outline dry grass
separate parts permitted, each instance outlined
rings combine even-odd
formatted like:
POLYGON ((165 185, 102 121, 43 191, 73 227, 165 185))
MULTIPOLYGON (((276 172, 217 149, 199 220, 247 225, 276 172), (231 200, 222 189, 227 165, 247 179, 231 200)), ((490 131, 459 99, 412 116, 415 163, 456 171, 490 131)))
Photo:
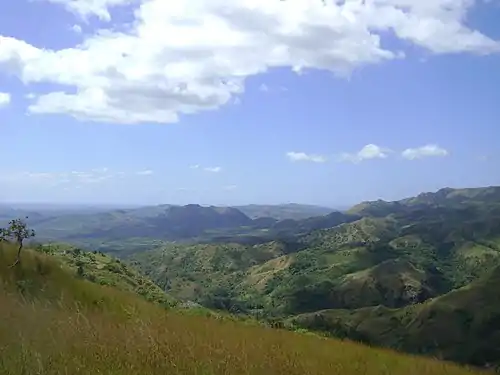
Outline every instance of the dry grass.
POLYGON ((441 362, 397 354, 390 351, 374 349, 355 344, 297 334, 290 332, 246 325, 204 317, 188 316, 162 309, 133 296, 76 279, 46 257, 27 252, 23 260, 22 266, 16 269, 7 269, 9 255, 0 255, 0 375, 36 374, 41 375, 57 374, 164 375, 188 374, 193 375, 313 375, 318 374, 367 375, 390 374, 417 375, 463 375, 480 373, 441 362))

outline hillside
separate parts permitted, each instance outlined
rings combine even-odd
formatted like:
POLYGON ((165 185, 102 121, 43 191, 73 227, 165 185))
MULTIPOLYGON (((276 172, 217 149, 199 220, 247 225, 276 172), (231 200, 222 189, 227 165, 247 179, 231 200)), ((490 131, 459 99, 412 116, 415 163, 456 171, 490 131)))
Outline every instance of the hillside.
POLYGON ((147 300, 161 305, 165 307, 173 307, 179 304, 177 300, 167 294, 149 279, 141 274, 124 262, 103 253, 95 251, 93 252, 85 251, 73 246, 61 244, 45 244, 36 246, 36 251, 40 253, 49 255, 57 261, 70 273, 97 284, 114 287, 120 290, 137 294, 143 297, 147 300))
MULTIPOLYGON (((197 205, 151 207, 102 213, 88 216, 89 221, 67 220, 69 216, 49 219, 72 227, 67 237, 77 244, 83 239, 97 248, 120 256, 157 285, 157 292, 179 301, 200 304, 208 308, 243 315, 278 324, 291 323, 326 331, 335 335, 411 352, 425 353, 485 366, 490 359, 481 361, 476 355, 468 357, 460 354, 463 349, 447 341, 439 348, 422 349, 421 329, 429 336, 426 340, 440 340, 441 331, 425 328, 433 325, 433 315, 415 315, 419 306, 425 306, 469 287, 480 296, 480 290, 473 286, 500 266, 500 215, 499 188, 489 187, 481 189, 442 190, 395 202, 365 202, 353 208, 350 213, 332 212, 326 215, 297 220, 264 218, 252 219, 235 208, 202 207, 197 205), (356 325, 355 330, 350 319, 364 319, 364 315, 376 317, 372 325, 385 330, 378 341, 356 325), (300 319, 325 311, 326 316, 334 316, 335 326, 305 323, 300 319), (400 311, 403 316, 419 317, 419 329, 405 330, 412 320, 396 324, 400 311)), ((107 281, 120 267, 118 261, 104 261, 99 253, 82 258, 71 252, 64 252, 67 264, 75 270, 84 263, 95 268, 88 272, 82 268, 81 273, 99 275, 96 263, 107 272, 107 281)), ((471 348, 482 345, 481 331, 470 330, 467 339, 471 348)), ((464 324, 459 315, 450 314, 450 326, 464 324)), ((492 300, 491 318, 496 319, 496 300, 492 300)), ((488 346, 481 349, 486 352, 493 349, 488 346)), ((144 295, 133 288, 127 290, 144 295)))
MULTIPOLYGON (((154 250, 133 255, 131 259, 138 268, 169 293, 181 299, 191 299, 208 307, 253 315, 261 319, 286 320, 292 316, 324 310, 341 311, 347 316, 358 311, 376 311, 376 316, 390 321, 393 309, 411 309, 469 285, 500 266, 500 211, 496 202, 482 203, 465 201, 454 205, 419 204, 411 207, 398 203, 394 212, 383 217, 371 215, 356 220, 356 215, 338 216, 338 222, 332 221, 332 227, 303 233, 300 227, 293 237, 252 245, 234 244, 165 244, 154 250)), ((420 352, 416 331, 408 332, 407 346, 398 346, 402 335, 406 338, 404 329, 391 330, 387 327, 388 346, 412 352, 420 352)), ((454 360, 460 355, 448 341, 440 350, 454 360)), ((479 345, 482 339, 479 331, 470 331, 470 345, 479 345)), ((353 339, 360 339, 359 332, 346 328, 341 334, 353 339)), ((433 320, 423 317, 419 324, 425 327, 433 320)), ((434 338, 432 330, 426 330, 430 340, 434 338)), ((318 218, 299 221, 303 225, 318 218)), ((474 356, 464 360, 478 363, 474 356)), ((429 353, 436 355, 437 351, 429 349, 429 353)), ((385 342, 370 341, 381 345, 385 342)), ((440 339, 438 330, 435 339, 440 339)), ((319 222, 326 222, 323 216, 319 222)), ((449 324, 462 324, 457 321, 449 324)))
POLYGON ((8 248, 2 247, 0 253, 0 357, 0 373, 8 375, 26 374, 53 375, 64 373, 77 375, 102 373, 118 375, 169 374, 179 375, 210 374, 215 375, 232 374, 255 375, 266 374, 315 375, 337 373, 349 375, 407 374, 422 375, 472 375, 480 372, 433 360, 400 355, 389 351, 373 349, 357 344, 332 340, 208 317, 187 315, 165 310, 130 293, 76 278, 55 257, 30 251, 24 252, 21 264, 14 268, 8 268, 15 256, 8 248))
POLYGON ((434 192, 428 192, 422 193, 415 197, 406 198, 398 201, 389 202, 381 200, 363 202, 350 208, 347 213, 356 215, 382 217, 393 214, 404 214, 419 208, 465 208, 463 207, 490 205, 500 206, 500 187, 494 186, 489 187, 456 189, 448 188, 444 188, 434 192))
POLYGON ((204 304, 215 296, 226 295, 238 309, 263 311, 267 315, 284 315, 329 308, 355 308, 380 304, 389 307, 397 307, 410 303, 420 302, 462 286, 479 277, 500 262, 500 215, 495 211, 479 214, 472 211, 450 210, 436 212, 430 208, 427 212, 418 214, 418 221, 413 221, 412 215, 395 218, 365 218, 328 229, 318 230, 298 237, 293 241, 277 241, 257 245, 223 244, 166 244, 155 250, 136 254, 131 258, 139 268, 163 288, 182 298, 190 298, 204 304))
POLYGON ((500 368, 500 295, 497 290, 500 283, 500 267, 496 267, 488 274, 471 284, 420 304, 413 305, 398 309, 391 309, 379 306, 350 311, 342 310, 329 310, 306 314, 291 319, 291 323, 305 328, 330 332, 338 336, 346 335, 371 344, 394 347, 405 351, 422 354, 430 354, 439 358, 477 365, 488 365, 500 368))

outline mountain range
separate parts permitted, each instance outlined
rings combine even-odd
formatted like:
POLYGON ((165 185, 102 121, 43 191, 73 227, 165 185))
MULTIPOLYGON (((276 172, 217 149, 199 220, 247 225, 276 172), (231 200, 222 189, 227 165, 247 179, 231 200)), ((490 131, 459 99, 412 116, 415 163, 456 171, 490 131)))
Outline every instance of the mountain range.
MULTIPOLYGON (((323 334, 479 366, 500 366, 500 302, 497 291, 500 272, 500 186, 468 189, 444 189, 393 202, 381 201, 363 202, 343 212, 334 211, 318 216, 295 218, 249 216, 236 207, 205 207, 193 204, 185 206, 167 205, 89 213, 43 214, 30 216, 29 223, 38 233, 38 241, 63 241, 95 251, 113 254, 146 277, 156 287, 168 296, 168 300, 248 317, 289 329, 314 331, 323 334)), ((79 267, 98 260, 79 259, 79 267)), ((275 216, 283 215, 282 206, 275 216)))

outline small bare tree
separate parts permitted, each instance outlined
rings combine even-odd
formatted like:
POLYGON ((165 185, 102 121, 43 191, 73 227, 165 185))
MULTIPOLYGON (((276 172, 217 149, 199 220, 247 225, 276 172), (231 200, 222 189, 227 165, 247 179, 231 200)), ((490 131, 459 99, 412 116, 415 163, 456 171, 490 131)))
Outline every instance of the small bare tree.
POLYGON ((25 220, 21 219, 14 219, 9 222, 8 228, 0 228, 0 241, 13 241, 17 244, 18 248, 16 259, 15 263, 10 267, 13 267, 20 263, 21 260, 20 255, 24 245, 24 241, 35 236, 35 231, 29 228, 25 220))

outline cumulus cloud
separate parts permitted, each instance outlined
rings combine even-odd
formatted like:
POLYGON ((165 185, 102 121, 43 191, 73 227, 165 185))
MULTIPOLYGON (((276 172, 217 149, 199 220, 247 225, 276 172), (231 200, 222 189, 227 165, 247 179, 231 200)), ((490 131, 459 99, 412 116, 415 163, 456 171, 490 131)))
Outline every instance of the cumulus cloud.
POLYGON ((0 92, 0 108, 6 107, 6 106, 10 104, 11 100, 11 95, 8 93, 0 92))
POLYGON ((389 153, 391 153, 391 150, 384 148, 378 146, 374 144, 369 144, 364 146, 361 150, 355 153, 344 153, 339 156, 339 161, 345 161, 354 163, 358 163, 365 160, 376 159, 383 159, 387 158, 389 153))
POLYGON ((322 69, 341 76, 349 75, 354 69, 403 57, 404 51, 390 49, 383 44, 383 35, 393 32, 397 37, 436 54, 461 52, 483 54, 498 52, 500 43, 467 26, 465 18, 474 5, 474 0, 285 0, 175 0, 45 0, 59 5, 83 18, 96 17, 103 21, 113 21, 113 8, 126 5, 134 7, 134 21, 122 33, 116 29, 100 30, 75 47, 56 50, 45 49, 11 37, 0 37, 0 71, 16 75, 25 84, 41 82, 56 84, 60 89, 46 92, 34 99, 28 109, 33 113, 62 113, 84 120, 118 123, 169 123, 178 121, 180 115, 215 109, 232 102, 235 96, 244 92, 245 78, 263 73, 272 68, 290 68, 299 73, 303 69, 322 69))
POLYGON ((323 163, 327 161, 326 157, 319 155, 309 154, 302 152, 289 152, 285 154, 290 160, 294 162, 303 161, 318 163, 323 163))
POLYGON ((413 160, 422 158, 427 157, 443 157, 449 154, 446 149, 442 148, 435 144, 430 144, 417 148, 408 148, 402 152, 402 157, 409 160, 413 160))

